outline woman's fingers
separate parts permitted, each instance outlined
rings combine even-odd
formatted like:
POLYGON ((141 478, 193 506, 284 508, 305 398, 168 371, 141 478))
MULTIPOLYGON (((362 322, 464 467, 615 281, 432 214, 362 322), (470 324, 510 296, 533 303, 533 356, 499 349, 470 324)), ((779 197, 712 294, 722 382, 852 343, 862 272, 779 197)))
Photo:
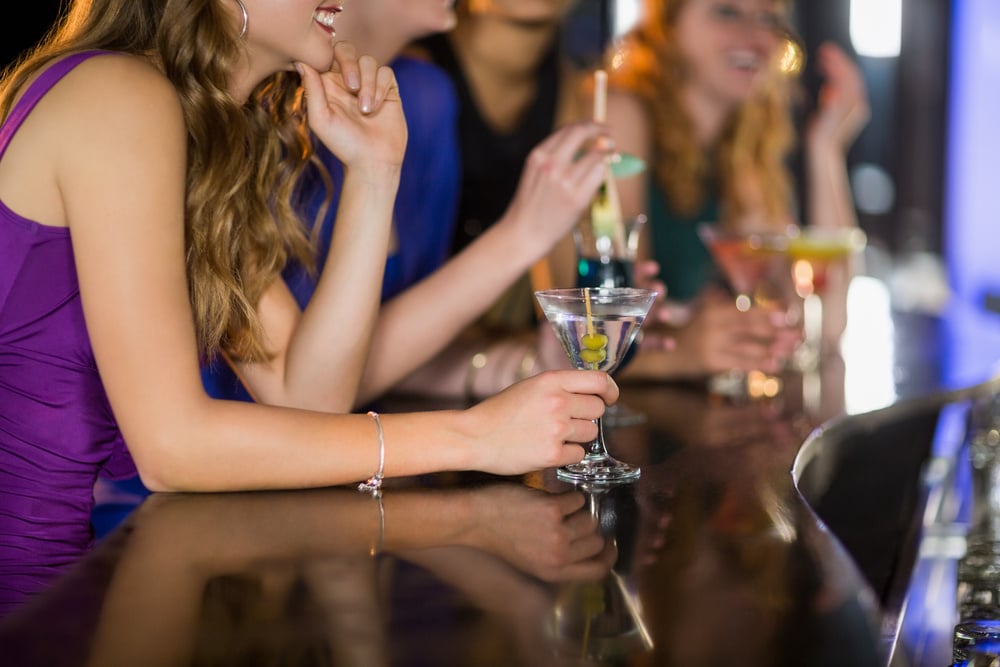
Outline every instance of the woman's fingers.
MULTIPOLYGON (((619 387, 608 374, 601 371, 579 370, 571 371, 556 371, 559 375, 560 385, 565 391, 583 395, 595 395, 601 398, 606 405, 612 405, 617 401, 619 394, 619 387)), ((595 418, 600 415, 594 415, 589 418, 595 418)))
POLYGON ((393 70, 389 67, 385 66, 381 66, 377 68, 375 75, 375 93, 374 102, 371 111, 377 110, 385 100, 399 98, 398 85, 393 70))
POLYGON ((361 68, 358 61, 358 57, 356 48, 351 42, 345 41, 338 41, 334 46, 334 56, 332 65, 330 71, 340 73, 349 89, 357 93, 362 86, 361 68))
MULTIPOLYGON (((563 162, 571 162, 576 159, 583 148, 592 143, 599 135, 608 133, 606 127, 590 121, 581 121, 566 125, 553 132, 536 147, 542 151, 563 162)), ((594 150, 593 152, 608 154, 607 150, 594 150)))
POLYGON ((366 115, 375 112, 384 101, 391 98, 396 94, 397 86, 393 71, 388 67, 379 65, 378 61, 369 55, 359 55, 355 46, 349 41, 340 41, 334 45, 334 59, 330 71, 340 75, 347 89, 356 95, 359 110, 366 115))
POLYGON ((319 73, 310 66, 304 63, 296 63, 295 67, 300 75, 305 92, 307 112, 313 114, 322 104, 325 108, 326 102, 326 97, 322 82, 319 73))

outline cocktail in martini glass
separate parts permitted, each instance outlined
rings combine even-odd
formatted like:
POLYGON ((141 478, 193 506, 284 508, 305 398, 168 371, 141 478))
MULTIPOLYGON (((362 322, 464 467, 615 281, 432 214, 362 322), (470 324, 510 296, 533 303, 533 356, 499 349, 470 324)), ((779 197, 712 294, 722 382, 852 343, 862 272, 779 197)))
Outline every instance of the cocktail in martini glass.
MULTIPOLYGON (((795 319, 788 307, 794 294, 788 252, 789 234, 774 232, 745 232, 722 229, 713 225, 701 224, 698 228, 699 235, 735 295, 735 306, 743 313, 752 308, 765 308, 771 310, 785 312, 788 319, 795 319)), ((781 390, 781 379, 760 370, 748 372, 734 369, 710 377, 709 388, 715 393, 729 396, 748 397, 775 397, 781 390)))
POLYGON ((810 293, 823 294, 827 284, 827 276, 831 266, 844 261, 852 255, 863 250, 867 243, 867 237, 862 230, 855 227, 828 229, 806 227, 794 229, 791 233, 787 245, 789 255, 793 262, 808 262, 810 275, 809 284, 806 288, 810 293))
POLYGON ((823 303, 827 293, 829 274, 834 267, 846 267, 849 258, 865 249, 868 239, 861 229, 854 227, 828 229, 811 227, 792 228, 788 245, 788 253, 792 263, 792 273, 796 291, 804 301, 804 340, 797 355, 799 367, 803 370, 810 370, 815 368, 823 354, 823 303))
MULTIPOLYGON (((536 291, 534 295, 572 363, 576 368, 598 370, 611 373, 617 368, 628 351, 657 295, 653 290, 634 288, 569 288, 536 291)), ((557 469, 557 477, 565 481, 594 484, 624 482, 636 479, 641 474, 638 467, 617 460, 610 456, 605 443, 601 419, 598 418, 598 437, 586 446, 587 453, 582 461, 557 469)))

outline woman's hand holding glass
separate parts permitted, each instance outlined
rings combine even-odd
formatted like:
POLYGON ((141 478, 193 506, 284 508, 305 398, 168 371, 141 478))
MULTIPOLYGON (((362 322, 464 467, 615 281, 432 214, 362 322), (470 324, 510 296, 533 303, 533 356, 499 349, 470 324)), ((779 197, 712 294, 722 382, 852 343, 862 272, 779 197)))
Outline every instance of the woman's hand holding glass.
POLYGON ((618 398, 618 387, 608 374, 600 371, 567 370, 546 372, 517 383, 466 411, 470 432, 476 436, 479 444, 464 455, 472 459, 464 468, 504 475, 519 474, 526 470, 538 470, 566 465, 580 461, 584 456, 584 446, 598 436, 598 429, 594 421, 603 415, 607 405, 614 404, 618 398))
POLYGON ((638 288, 649 289, 657 292, 657 297, 647 316, 640 338, 636 342, 636 347, 644 351, 673 351, 677 345, 677 340, 670 326, 687 318, 682 312, 687 310, 667 299, 667 287, 659 277, 660 268, 658 263, 652 260, 636 260, 633 269, 633 285, 638 288))
POLYGON ((758 369, 771 373, 779 372, 791 356, 802 336, 799 327, 789 325, 784 311, 754 308, 742 313, 735 307, 731 295, 718 288, 711 288, 698 300, 689 323, 679 335, 684 338, 699 364, 709 373, 733 368, 745 371, 758 369))

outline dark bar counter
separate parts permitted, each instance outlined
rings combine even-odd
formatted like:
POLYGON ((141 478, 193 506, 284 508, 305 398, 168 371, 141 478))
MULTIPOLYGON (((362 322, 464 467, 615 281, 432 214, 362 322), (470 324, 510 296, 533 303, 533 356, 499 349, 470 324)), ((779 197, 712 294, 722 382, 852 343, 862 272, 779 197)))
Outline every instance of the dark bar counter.
MULTIPOLYGON (((935 629, 918 609, 955 608, 954 587, 928 587, 932 565, 961 558, 954 546, 961 513, 942 510, 951 498, 966 421, 947 416, 997 392, 991 380, 950 390, 933 368, 942 357, 937 323, 897 316, 893 398, 877 408, 852 412, 853 363, 849 355, 828 358, 816 373, 789 373, 778 399, 726 401, 695 385, 624 385, 621 399, 647 416, 645 423, 608 429, 609 447, 617 457, 643 466, 638 482, 602 489, 575 487, 556 480, 552 470, 509 478, 477 474, 441 474, 390 480, 380 498, 347 487, 291 492, 151 495, 53 586, 0 622, 0 665, 358 665, 443 666, 498 665, 802 665, 819 666, 948 665, 951 624, 935 629)), ((449 406, 396 398, 380 406, 384 411, 449 406)), ((878 384, 862 375, 862 387, 878 384)))

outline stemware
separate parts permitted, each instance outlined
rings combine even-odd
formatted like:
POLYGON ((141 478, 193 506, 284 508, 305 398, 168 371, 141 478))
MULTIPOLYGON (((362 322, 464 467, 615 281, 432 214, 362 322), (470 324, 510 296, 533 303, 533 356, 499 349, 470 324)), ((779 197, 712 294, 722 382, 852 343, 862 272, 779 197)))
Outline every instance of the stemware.
MULTIPOLYGON (((735 305, 739 311, 746 312, 751 308, 764 308, 775 311, 784 311, 789 324, 799 318, 790 307, 794 294, 788 251, 788 233, 727 230, 705 223, 698 226, 698 233, 735 295, 735 305)), ((712 376, 709 381, 709 390, 717 394, 735 397, 775 397, 781 392, 782 384, 781 378, 759 369, 747 372, 735 368, 712 376)))
MULTIPOLYGON (((585 288, 544 289, 535 292, 536 299, 573 365, 579 369, 592 369, 612 373, 620 364, 633 342, 657 294, 654 290, 635 288, 585 288)), ((609 455, 604 438, 602 418, 597 418, 598 436, 586 446, 587 453, 581 462, 558 468, 557 478, 576 483, 612 483, 629 481, 640 477, 640 468, 617 460, 609 455)))
MULTIPOLYGON (((576 287, 634 287, 633 272, 641 232, 647 223, 647 217, 641 214, 625 220, 620 230, 599 225, 590 217, 584 216, 574 230, 574 239, 577 257, 576 287)), ((628 426, 644 422, 647 416, 622 402, 609 406, 604 416, 604 425, 609 428, 628 426)), ((634 356, 635 348, 630 348, 629 352, 619 365, 619 369, 628 364, 634 356)))
POLYGON ((652 637, 638 597, 628 575, 635 536, 623 516, 635 517, 634 492, 622 486, 580 484, 577 488, 586 496, 588 510, 604 538, 612 543, 618 556, 616 563, 602 579, 572 580, 561 582, 556 589, 554 602, 548 621, 548 632, 555 643, 554 648, 557 655, 582 661, 612 662, 647 653, 653 648, 652 637))
POLYGON ((620 662, 650 652, 653 647, 652 636, 636 593, 628 581, 619 573, 612 571, 598 581, 572 581, 561 583, 556 590, 555 601, 548 620, 548 631, 551 637, 559 642, 555 651, 561 658, 575 658, 581 662, 572 664, 625 664, 620 662))
POLYGON ((576 227, 573 234, 577 256, 577 287, 633 287, 633 269, 638 250, 640 234, 647 221, 647 216, 640 215, 624 220, 623 234, 617 235, 605 233, 590 220, 585 217, 576 227))
POLYGON ((811 370, 815 368, 823 354, 823 302, 827 292, 828 274, 834 265, 846 263, 850 257, 864 250, 867 244, 867 237, 862 230, 854 227, 836 228, 794 227, 791 232, 787 250, 792 263, 792 273, 796 292, 803 299, 804 325, 804 339, 796 356, 800 370, 811 370))

